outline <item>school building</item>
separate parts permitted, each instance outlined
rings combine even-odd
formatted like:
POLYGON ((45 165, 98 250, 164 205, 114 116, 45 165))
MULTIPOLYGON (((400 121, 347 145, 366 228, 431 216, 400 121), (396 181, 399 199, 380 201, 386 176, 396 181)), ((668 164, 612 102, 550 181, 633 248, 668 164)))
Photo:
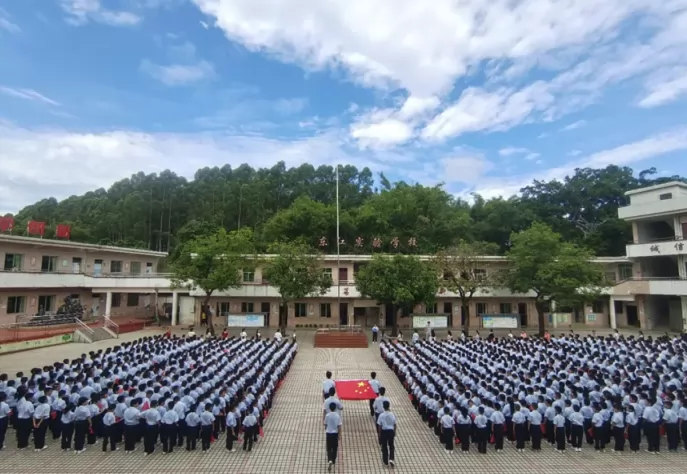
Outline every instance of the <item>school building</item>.
MULTIPOLYGON (((198 325, 204 311, 211 311, 216 324, 245 327, 322 327, 355 324, 365 327, 390 325, 393 320, 392 308, 362 297, 355 284, 358 271, 371 259, 371 255, 323 256, 322 271, 331 275, 333 285, 323 296, 290 302, 281 311, 279 291, 262 277, 261 268, 243 272, 243 287, 213 294, 207 308, 203 308, 204 292, 173 288, 168 275, 157 271, 166 254, 151 251, 0 234, 0 326, 58 314, 64 298, 68 296, 80 302, 86 318, 164 314, 176 325, 198 325)), ((630 204, 619 209, 619 216, 632 223, 634 241, 627 245, 627 257, 600 257, 594 260, 602 266, 613 286, 605 289, 599 299, 576 308, 550 304, 545 318, 550 328, 566 328, 572 324, 594 328, 621 328, 630 327, 679 331, 687 328, 687 240, 687 185, 673 182, 629 192, 630 204)), ((459 295, 448 292, 439 293, 433 306, 420 305, 398 315, 398 326, 407 328, 430 322, 460 330, 469 316, 471 329, 486 327, 538 327, 533 294, 514 294, 503 288, 493 288, 486 292, 477 292, 471 301, 468 314, 463 311, 459 295)), ((486 256, 481 259, 484 273, 503 270, 507 264, 505 257, 486 256)))

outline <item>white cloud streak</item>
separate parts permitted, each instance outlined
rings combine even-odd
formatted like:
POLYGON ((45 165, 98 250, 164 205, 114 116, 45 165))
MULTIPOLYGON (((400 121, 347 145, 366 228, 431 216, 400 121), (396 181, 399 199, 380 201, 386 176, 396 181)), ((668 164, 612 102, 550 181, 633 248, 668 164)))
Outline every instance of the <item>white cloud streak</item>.
POLYGON ((67 15, 67 21, 74 25, 83 25, 92 22, 106 24, 112 26, 132 26, 136 25, 142 21, 142 17, 132 12, 107 9, 102 4, 100 0, 61 0, 60 3, 63 10, 67 15))
POLYGON ((24 88, 13 88, 5 86, 0 86, 0 93, 9 96, 35 102, 39 102, 45 104, 57 107, 60 106, 60 103, 43 95, 32 89, 24 88))

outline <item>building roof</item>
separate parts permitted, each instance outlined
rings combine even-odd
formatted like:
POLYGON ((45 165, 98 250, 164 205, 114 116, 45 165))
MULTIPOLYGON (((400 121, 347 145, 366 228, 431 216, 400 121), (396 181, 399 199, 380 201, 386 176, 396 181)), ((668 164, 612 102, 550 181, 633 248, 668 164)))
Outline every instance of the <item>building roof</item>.
POLYGON ((625 196, 630 196, 659 190, 669 188, 679 187, 687 190, 687 184, 679 181, 671 181, 669 182, 655 185, 636 189, 625 192, 625 196))
MULTIPOLYGON (((353 255, 347 254, 339 256, 328 254, 323 256, 323 260, 327 262, 336 262, 337 260, 359 262, 363 262, 370 261, 373 256, 369 254, 362 255, 358 254, 353 255)), ((592 260, 597 263, 602 263, 606 264, 615 263, 627 263, 631 261, 625 256, 620 256, 618 257, 596 257, 592 260)), ((502 256, 481 256, 474 258, 479 261, 490 262, 506 262, 508 257, 502 256)), ((430 260, 435 257, 431 255, 417 255, 422 260, 430 260)), ((278 255, 272 254, 264 254, 257 257, 260 258, 274 258, 278 255)))
POLYGON ((0 234, 0 243, 6 243, 32 245, 47 247, 66 248, 97 252, 125 254, 138 255, 163 258, 169 255, 165 252, 161 252, 142 249, 131 248, 92 244, 61 240, 0 234))

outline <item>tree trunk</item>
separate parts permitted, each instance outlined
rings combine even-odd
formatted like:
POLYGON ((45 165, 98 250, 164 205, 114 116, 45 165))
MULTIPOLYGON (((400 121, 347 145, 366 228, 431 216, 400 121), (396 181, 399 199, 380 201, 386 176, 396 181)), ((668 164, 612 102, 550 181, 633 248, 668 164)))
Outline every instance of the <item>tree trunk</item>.
POLYGON ((464 311, 465 317, 465 324, 463 325, 463 329, 469 337, 470 325, 470 320, 469 301, 462 300, 461 309, 461 316, 460 314, 461 318, 464 311))
POLYGON ((205 311, 207 324, 208 328, 210 331, 211 336, 215 337, 215 332, 213 322, 212 313, 209 307, 209 301, 211 297, 211 293, 209 293, 204 300, 203 307, 203 311, 205 311))
POLYGON ((545 332, 546 330, 545 325, 546 323, 544 311, 544 301, 535 300, 535 308, 537 312, 538 320, 538 333, 540 337, 544 337, 545 332))
POLYGON ((397 320, 398 316, 398 307, 394 304, 392 304, 392 319, 393 317, 392 324, 392 333, 389 337, 393 337, 398 334, 397 320))

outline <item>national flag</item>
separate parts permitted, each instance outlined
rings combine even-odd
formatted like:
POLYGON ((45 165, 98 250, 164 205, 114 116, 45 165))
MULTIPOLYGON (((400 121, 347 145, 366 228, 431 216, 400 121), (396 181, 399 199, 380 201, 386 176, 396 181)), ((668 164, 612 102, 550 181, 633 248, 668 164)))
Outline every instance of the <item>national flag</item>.
POLYGON ((55 237, 59 238, 63 238, 69 240, 71 235, 71 227, 70 225, 62 224, 58 224, 56 227, 55 237))
POLYGON ((14 226, 14 218, 9 216, 5 217, 0 217, 0 232, 12 231, 14 226))
POLYGON ((45 231, 45 222, 30 220, 27 225, 27 235, 39 235, 43 238, 45 231))
POLYGON ((335 386, 338 397, 342 400, 366 400, 375 399, 377 396, 367 380, 341 380, 335 382, 335 386))

